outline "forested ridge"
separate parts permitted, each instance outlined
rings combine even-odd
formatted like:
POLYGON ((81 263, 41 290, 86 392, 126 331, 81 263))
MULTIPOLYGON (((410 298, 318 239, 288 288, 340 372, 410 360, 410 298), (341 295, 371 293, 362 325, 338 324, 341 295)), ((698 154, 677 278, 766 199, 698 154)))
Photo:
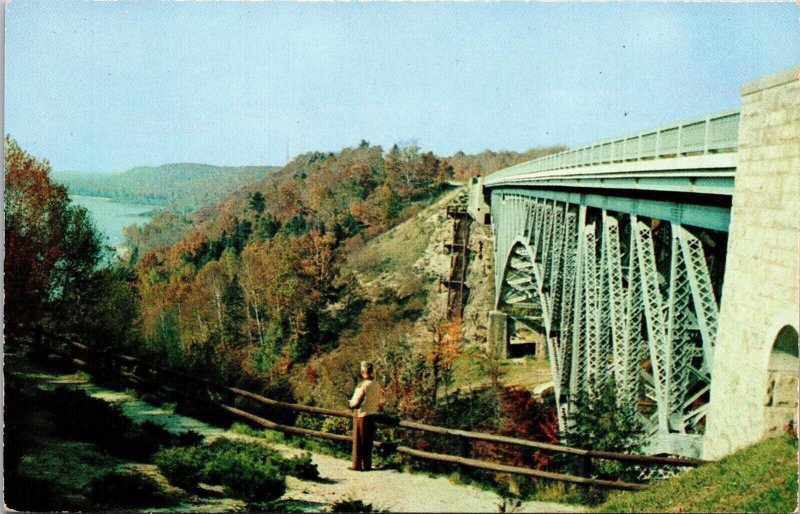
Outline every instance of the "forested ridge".
MULTIPOLYGON (((198 366, 216 373, 222 381, 244 380, 259 383, 284 382, 289 369, 336 347, 341 336, 356 329, 357 313, 364 306, 353 277, 340 273, 342 257, 350 246, 358 245, 400 222, 437 197, 454 172, 449 164, 430 153, 421 153, 416 147, 384 149, 364 143, 334 154, 314 152, 300 155, 282 169, 193 214, 191 226, 176 244, 139 254, 135 269, 140 294, 143 344, 151 351, 162 353, 177 366, 198 366)), ((289 393, 290 383, 273 383, 289 393)))
MULTIPOLYGON (((225 381, 242 380, 280 389, 293 396, 295 386, 285 381, 303 367, 313 376, 315 366, 308 364, 312 357, 328 354, 345 341, 359 341, 359 336, 377 317, 385 330, 393 331, 407 319, 424 315, 426 299, 418 288, 402 297, 389 290, 383 306, 368 302, 352 273, 342 271, 343 258, 352 250, 408 218, 440 196, 449 180, 485 173, 561 148, 533 149, 525 153, 486 151, 473 157, 460 153, 451 158, 440 158, 415 146, 384 148, 364 142, 336 153, 311 152, 297 156, 285 167, 191 214, 189 225, 181 227, 182 237, 174 244, 162 247, 152 243, 152 238, 170 230, 175 218, 155 219, 146 227, 126 232, 134 253, 137 288, 141 297, 142 344, 150 351, 160 353, 180 367, 199 367, 225 381)), ((457 327, 437 327, 443 342, 447 332, 457 332, 457 327)), ((330 396, 316 398, 317 402, 333 401, 330 396)), ((404 362, 409 372, 416 363, 404 362)))
POLYGON ((174 212, 183 213, 192 211, 204 205, 216 202, 225 195, 263 177, 268 173, 279 168, 272 166, 215 166, 206 164, 186 163, 174 163, 155 167, 147 166, 135 167, 118 174, 92 174, 76 172, 59 172, 54 174, 54 180, 66 185, 72 194, 107 197, 117 201, 148 204, 167 208, 174 212))
MULTIPOLYGON (((131 253, 129 261, 112 266, 98 267, 102 250, 86 210, 70 204, 66 189, 51 180, 49 165, 26 154, 11 140, 6 140, 7 238, 6 322, 46 326, 66 336, 84 338, 86 343, 117 347, 158 360, 176 369, 200 372, 210 378, 234 384, 244 384, 285 399, 301 399, 322 404, 338 403, 338 391, 311 391, 303 382, 313 383, 323 366, 339 388, 348 389, 354 378, 348 360, 356 350, 367 356, 379 356, 394 372, 385 376, 390 397, 387 405, 399 411, 415 412, 437 389, 462 341, 458 323, 448 323, 428 313, 426 291, 417 280, 368 298, 353 273, 342 269, 345 255, 412 216, 439 197, 453 178, 464 178, 562 149, 556 146, 522 153, 485 151, 472 157, 461 153, 444 159, 415 146, 384 148, 364 142, 335 153, 309 152, 188 215, 162 211, 148 225, 125 230, 131 253), (32 250, 17 242, 19 234, 41 231, 44 237, 58 226, 44 223, 54 215, 15 206, 15 194, 33 201, 54 201, 77 229, 67 228, 45 240, 31 242, 42 256, 33 257, 21 252, 32 250), (422 349, 402 335, 405 323, 422 317, 431 329, 422 349), (28 174, 37 169, 34 181, 48 186, 33 190, 15 181, 17 176, 28 174), (398 336, 392 348, 378 347, 374 335, 379 331, 398 336), (36 229, 19 226, 21 216, 31 216, 36 229), (336 349, 345 341, 349 350, 337 355, 336 349), (25 271, 29 265, 42 266, 41 270, 25 271), (70 315, 56 315, 69 305, 70 315), (94 315, 71 315, 95 309, 94 315), (47 285, 31 286, 33 279, 47 285), (63 283, 67 273, 76 277, 63 283)), ((126 177, 152 177, 152 168, 128 171, 126 177)), ((168 167, 171 181, 182 174, 173 167, 168 167)))

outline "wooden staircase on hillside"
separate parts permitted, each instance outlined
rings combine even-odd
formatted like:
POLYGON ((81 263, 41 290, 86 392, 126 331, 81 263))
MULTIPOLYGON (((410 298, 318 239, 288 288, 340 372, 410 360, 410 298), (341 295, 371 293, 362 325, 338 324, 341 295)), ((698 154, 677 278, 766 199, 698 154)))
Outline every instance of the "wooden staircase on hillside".
POLYGON ((459 202, 447 206, 446 212, 448 217, 453 219, 453 228, 450 241, 444 241, 444 249, 451 255, 449 276, 440 280, 440 285, 447 288, 447 320, 460 319, 469 293, 469 289, 465 282, 469 260, 469 241, 471 218, 467 212, 466 205, 459 202))

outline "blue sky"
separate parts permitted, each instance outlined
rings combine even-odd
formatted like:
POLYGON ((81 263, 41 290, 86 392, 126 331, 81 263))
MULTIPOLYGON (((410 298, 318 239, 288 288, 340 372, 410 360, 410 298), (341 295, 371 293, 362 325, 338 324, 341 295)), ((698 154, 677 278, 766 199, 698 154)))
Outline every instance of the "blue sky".
POLYGON ((290 156, 309 150, 334 151, 366 139, 387 148, 396 142, 416 140, 423 149, 441 154, 506 149, 519 150, 556 143, 576 145, 738 106, 740 84, 800 62, 800 11, 796 4, 653 4, 631 3, 577 4, 531 3, 347 3, 41 2, 13 1, 6 6, 5 130, 32 154, 49 159, 56 170, 120 171, 136 165, 188 162, 219 164, 284 164, 287 140, 290 156))

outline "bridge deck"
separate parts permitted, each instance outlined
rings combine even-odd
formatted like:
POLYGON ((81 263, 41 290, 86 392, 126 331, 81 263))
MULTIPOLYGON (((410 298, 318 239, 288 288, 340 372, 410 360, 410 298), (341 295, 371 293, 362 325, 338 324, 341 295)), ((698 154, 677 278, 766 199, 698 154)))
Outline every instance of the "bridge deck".
POLYGON ((491 188, 507 186, 529 188, 527 187, 598 189, 619 189, 680 192, 730 196, 733 191, 733 182, 737 160, 739 111, 731 110, 667 126, 625 137, 612 139, 547 156, 498 171, 484 179, 484 187, 491 188))

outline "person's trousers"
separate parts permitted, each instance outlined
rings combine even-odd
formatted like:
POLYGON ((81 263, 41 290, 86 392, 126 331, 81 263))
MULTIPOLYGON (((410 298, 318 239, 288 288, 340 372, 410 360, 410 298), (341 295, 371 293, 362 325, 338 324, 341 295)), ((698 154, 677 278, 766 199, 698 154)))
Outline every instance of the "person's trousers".
POLYGON ((353 470, 367 471, 371 469, 371 463, 372 449, 376 428, 375 422, 373 416, 368 416, 361 417, 354 416, 353 441, 353 449, 352 453, 353 459, 353 470))

